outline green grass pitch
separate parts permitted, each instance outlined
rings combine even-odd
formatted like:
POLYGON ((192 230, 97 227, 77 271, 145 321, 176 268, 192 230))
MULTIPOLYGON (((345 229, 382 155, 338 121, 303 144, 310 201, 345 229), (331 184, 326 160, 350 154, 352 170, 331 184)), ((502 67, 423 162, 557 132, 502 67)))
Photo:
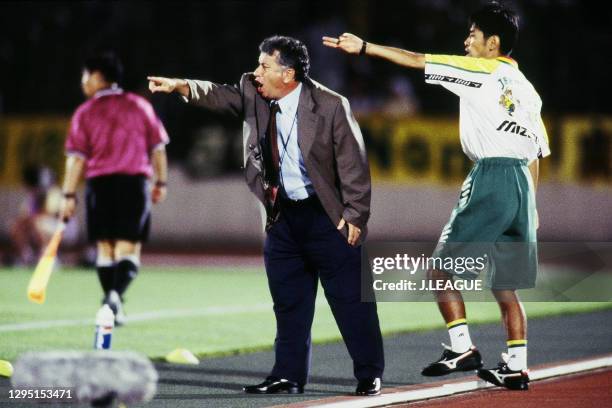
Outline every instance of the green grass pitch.
MULTIPOLYGON (((126 295, 125 307, 128 317, 134 319, 125 326, 115 329, 112 346, 114 350, 135 350, 154 358, 160 358, 175 348, 184 347, 201 356, 226 354, 259 349, 271 348, 275 332, 275 322, 265 274, 260 268, 178 268, 144 267, 126 295)), ((42 305, 30 303, 26 296, 26 288, 32 271, 23 269, 0 269, 0 359, 13 360, 24 351, 60 349, 87 350, 93 347, 95 313, 100 306, 101 293, 95 270, 63 269, 54 272, 48 289, 46 302, 42 305)), ((444 325, 434 301, 414 303, 379 303, 378 308, 382 329, 385 334, 432 329, 443 329, 444 325)), ((525 305, 529 317, 574 313, 612 307, 611 303, 529 303, 525 305)), ((318 343, 340 340, 340 335, 320 288, 313 331, 313 342, 318 343)), ((499 321, 499 312, 496 303, 479 303, 468 305, 468 317, 471 324, 499 321)))

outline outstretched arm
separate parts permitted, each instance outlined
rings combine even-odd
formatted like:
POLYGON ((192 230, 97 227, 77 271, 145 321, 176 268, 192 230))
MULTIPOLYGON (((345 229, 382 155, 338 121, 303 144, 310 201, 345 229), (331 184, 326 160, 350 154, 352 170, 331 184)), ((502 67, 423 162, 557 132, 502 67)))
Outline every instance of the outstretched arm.
POLYGON ((402 66, 418 69, 425 69, 425 55, 423 54, 410 51, 394 47, 385 46, 367 42, 352 34, 345 33, 337 38, 324 36, 323 39, 323 44, 331 48, 339 49, 349 54, 359 55, 365 42, 365 54, 371 56, 381 58, 402 66))
POLYGON ((177 92, 182 96, 185 102, 221 113, 229 113, 237 116, 241 114, 243 109, 241 92, 238 86, 222 84, 217 84, 209 81, 191 80, 153 76, 148 76, 149 84, 149 88, 152 93, 159 92, 170 93, 177 92))
POLYGON ((149 80, 149 88, 152 93, 161 92, 168 93, 177 92, 183 96, 188 98, 190 93, 190 89, 186 80, 182 79, 160 77, 154 76, 150 76, 146 78, 149 80))

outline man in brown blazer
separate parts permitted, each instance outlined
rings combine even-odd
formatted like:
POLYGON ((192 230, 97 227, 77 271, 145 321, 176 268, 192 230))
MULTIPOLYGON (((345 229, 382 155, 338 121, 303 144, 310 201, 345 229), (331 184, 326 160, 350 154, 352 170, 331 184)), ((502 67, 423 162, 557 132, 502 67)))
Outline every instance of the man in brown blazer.
POLYGON ((354 374, 358 381, 356 395, 376 395, 380 393, 384 360, 381 336, 375 303, 361 302, 360 245, 366 234, 366 226, 370 213, 371 182, 363 139, 346 98, 322 86, 308 77, 309 59, 306 47, 300 41, 290 37, 274 36, 261 42, 257 69, 252 73, 244 74, 236 87, 205 81, 149 77, 149 87, 152 92, 177 92, 190 104, 242 118, 243 124, 245 178, 251 190, 265 207, 267 216, 264 259, 277 322, 275 346, 276 361, 270 375, 263 383, 244 387, 246 393, 302 393, 308 377, 311 349, 310 335, 319 278, 354 365, 354 374))

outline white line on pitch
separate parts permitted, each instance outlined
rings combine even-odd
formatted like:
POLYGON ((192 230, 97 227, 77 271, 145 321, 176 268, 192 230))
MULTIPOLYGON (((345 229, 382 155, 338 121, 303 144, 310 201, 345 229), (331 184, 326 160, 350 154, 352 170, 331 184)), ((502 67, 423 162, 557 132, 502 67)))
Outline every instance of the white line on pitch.
MULTIPOLYGON (((369 408, 386 406, 392 404, 423 400, 432 398, 449 396, 460 393, 485 389, 495 386, 482 380, 472 380, 427 388, 380 395, 380 396, 355 399, 318 405, 310 405, 311 407, 324 408, 369 408)), ((612 356, 604 357, 581 361, 573 363, 563 364, 557 366, 529 371, 531 380, 539 380, 612 366, 612 356)))
MULTIPOLYGON (((262 311, 263 310, 272 310, 272 304, 258 304, 246 306, 214 306, 198 309, 181 309, 156 311, 134 314, 127 317, 127 322, 136 322, 172 318, 219 315, 228 314, 237 314, 262 311)), ((94 318, 82 319, 57 320, 28 322, 0 325, 0 332, 11 332, 75 326, 93 325, 94 318)))
MULTIPOLYGON (((127 317, 126 322, 136 322, 175 318, 237 314, 265 311, 272 311, 272 303, 260 303, 260 304, 237 306, 214 306, 198 309, 184 309, 164 310, 132 314, 127 317)), ((0 325, 0 333, 56 328, 80 326, 89 326, 94 324, 94 318, 87 318, 41 321, 4 324, 0 325)), ((324 307, 328 304, 323 300, 316 302, 316 307, 324 307)))

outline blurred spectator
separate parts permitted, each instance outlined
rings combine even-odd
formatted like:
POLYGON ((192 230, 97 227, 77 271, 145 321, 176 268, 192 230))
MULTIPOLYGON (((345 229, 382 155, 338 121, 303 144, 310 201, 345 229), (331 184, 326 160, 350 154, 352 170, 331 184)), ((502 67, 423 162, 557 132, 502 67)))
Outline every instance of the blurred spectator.
MULTIPOLYGON (((62 198, 61 190, 56 182, 54 173, 47 167, 36 165, 28 165, 23 170, 22 177, 27 191, 27 195, 21 206, 19 215, 10 228, 11 241, 13 247, 11 252, 5 257, 5 263, 11 265, 32 265, 36 263, 44 246, 50 238, 59 222, 58 216, 60 203, 62 198)), ((77 234, 76 225, 73 221, 67 228, 64 235, 66 241, 74 241, 77 234)))
POLYGON ((403 117, 418 113, 420 106, 419 102, 415 93, 414 88, 410 80, 403 76, 397 75, 390 78, 388 85, 389 96, 387 100, 381 107, 381 111, 384 115, 394 117, 403 117))
POLYGON ((377 95, 376 91, 370 89, 368 81, 357 80, 350 83, 348 94, 348 98, 350 102, 352 110, 356 116, 363 116, 378 112, 382 102, 381 98, 377 95))

